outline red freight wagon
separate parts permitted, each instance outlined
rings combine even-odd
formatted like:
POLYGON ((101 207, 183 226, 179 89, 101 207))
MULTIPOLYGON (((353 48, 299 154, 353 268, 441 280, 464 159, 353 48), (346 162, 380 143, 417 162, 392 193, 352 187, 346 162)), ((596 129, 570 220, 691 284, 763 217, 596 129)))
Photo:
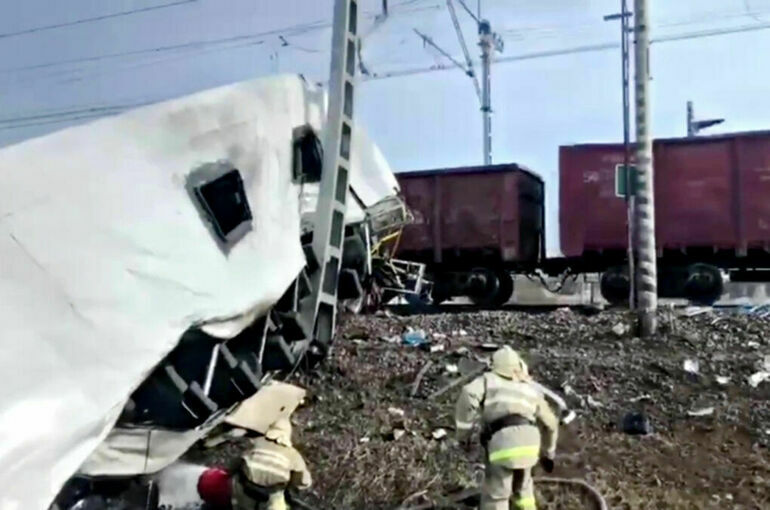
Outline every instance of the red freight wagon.
MULTIPOLYGON (((659 257, 660 293, 664 296, 681 296, 710 301, 722 291, 718 268, 731 270, 732 279, 755 279, 759 273, 746 270, 770 267, 770 132, 751 132, 707 137, 657 140, 654 144, 656 227, 656 239, 659 257)), ((560 147, 560 236, 562 253, 578 271, 604 271, 603 290, 605 297, 616 300, 627 294, 628 278, 622 268, 627 244, 627 219, 623 185, 623 146, 616 144, 590 144, 560 147)))
POLYGON ((416 217, 414 223, 405 228, 399 246, 399 258, 425 263, 434 280, 433 299, 437 302, 455 295, 467 295, 481 304, 503 303, 509 299, 514 289, 510 270, 533 270, 545 257, 544 226, 544 191, 542 179, 528 170, 514 164, 401 173, 396 175, 406 202, 416 217))

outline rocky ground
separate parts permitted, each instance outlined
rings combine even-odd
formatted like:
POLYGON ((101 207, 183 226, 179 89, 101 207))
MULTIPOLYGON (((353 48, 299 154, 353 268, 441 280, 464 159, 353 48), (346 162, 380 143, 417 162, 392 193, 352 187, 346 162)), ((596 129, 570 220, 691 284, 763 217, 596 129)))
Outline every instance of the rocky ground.
MULTIPOLYGON (((610 508, 637 509, 770 508, 770 379, 752 387, 748 377, 765 369, 770 353, 770 320, 754 316, 706 311, 690 317, 661 312, 660 337, 646 342, 633 336, 630 315, 608 311, 590 315, 564 309, 546 313, 509 311, 400 316, 389 314, 343 317, 340 334, 330 358, 315 371, 297 376, 296 382, 310 390, 306 404, 294 415, 296 442, 314 471, 315 487, 304 497, 323 508, 356 509, 388 509, 426 505, 463 508, 446 504, 446 497, 475 485, 480 475, 478 450, 469 456, 453 441, 452 412, 459 385, 436 398, 430 395, 485 363, 496 345, 508 344, 521 351, 537 380, 560 392, 578 412, 578 419, 561 430, 555 476, 586 479, 604 495, 610 508), (624 433, 619 424, 628 412, 642 413, 651 423, 652 433, 634 436, 624 433), (404 332, 423 331, 429 343, 420 347, 402 344, 404 332), (413 397, 414 380, 428 363, 422 379, 413 397)), ((539 485, 540 508, 595 508, 591 499, 578 488, 543 483, 539 485)), ((227 452, 234 455, 240 445, 235 443, 227 452)))

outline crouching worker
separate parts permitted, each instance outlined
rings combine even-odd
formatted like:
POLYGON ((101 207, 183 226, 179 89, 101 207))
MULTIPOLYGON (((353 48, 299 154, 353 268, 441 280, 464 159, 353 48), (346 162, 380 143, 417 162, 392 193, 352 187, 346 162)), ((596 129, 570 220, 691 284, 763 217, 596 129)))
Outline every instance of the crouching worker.
POLYGON ((280 419, 269 428, 264 437, 257 438, 250 449, 239 459, 238 466, 232 470, 232 475, 228 477, 226 494, 222 488, 223 469, 210 469, 202 475, 198 483, 198 491, 204 502, 216 509, 227 508, 231 500, 233 510, 288 510, 284 491, 290 487, 302 490, 310 487, 312 482, 310 473, 302 456, 292 445, 291 436, 291 423, 286 419, 280 419))
POLYGON ((532 385, 527 366, 514 350, 506 346, 495 352, 492 362, 492 371, 484 373, 464 387, 457 402, 455 418, 459 442, 466 444, 470 441, 474 423, 479 417, 481 424, 481 440, 485 456, 485 476, 481 496, 481 510, 508 510, 512 499, 514 509, 531 510, 536 508, 531 470, 540 461, 546 471, 552 472, 557 438, 558 421, 541 392, 532 385), (541 439, 539 424, 545 433, 541 439))

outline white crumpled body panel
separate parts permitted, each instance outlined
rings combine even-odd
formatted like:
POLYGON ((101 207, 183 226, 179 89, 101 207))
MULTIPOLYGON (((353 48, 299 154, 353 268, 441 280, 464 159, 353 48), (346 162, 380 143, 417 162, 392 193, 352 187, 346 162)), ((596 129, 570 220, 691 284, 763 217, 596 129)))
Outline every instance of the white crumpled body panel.
POLYGON ((35 139, 0 151, 0 374, 0 510, 45 510, 61 486, 108 433, 130 393, 173 346, 189 325, 263 313, 278 299, 304 265, 300 236, 299 188, 291 182, 292 129, 304 123, 320 126, 324 108, 317 90, 310 90, 300 77, 286 76, 227 86, 137 110, 35 139), (252 230, 224 256, 203 223, 185 188, 185 177, 200 165, 225 160, 241 171, 254 218, 252 230))

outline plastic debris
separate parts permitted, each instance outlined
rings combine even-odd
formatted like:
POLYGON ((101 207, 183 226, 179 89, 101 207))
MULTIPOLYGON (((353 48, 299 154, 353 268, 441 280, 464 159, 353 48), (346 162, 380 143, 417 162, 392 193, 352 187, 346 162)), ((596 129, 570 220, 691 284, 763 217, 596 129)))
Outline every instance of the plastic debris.
POLYGON ((434 353, 442 352, 446 349, 444 344, 435 344, 430 346, 429 351, 429 352, 434 353))
POLYGON ((363 436, 365 437, 360 438, 359 442, 364 444, 370 442, 370 438, 367 436, 363 436))
POLYGON ((392 432, 393 438, 394 440, 398 440, 399 439, 405 435, 405 430, 401 429, 394 429, 392 432))
POLYGON ((763 305, 751 306, 746 306, 742 307, 741 312, 745 314, 754 315, 764 318, 770 317, 770 304, 761 304, 763 305))
POLYGON ((468 348, 466 347, 458 347, 453 353, 454 355, 459 356, 468 356, 470 352, 468 348))
POLYGON ((685 359, 683 365, 684 370, 689 373, 694 374, 698 374, 699 370, 699 361, 696 359, 685 359))
POLYGON ((586 403, 587 403, 589 407, 596 408, 600 408, 604 407, 604 404, 595 399, 590 395, 589 394, 586 398, 586 403))
POLYGON ((458 366, 455 364, 447 364, 445 367, 445 371, 450 374, 456 374, 460 371, 459 370, 458 366))
POLYGON ((629 400, 629 402, 634 403, 639 402, 643 400, 652 400, 652 395, 648 394, 643 394, 629 400))
POLYGON ((756 388, 758 385, 767 380, 770 379, 770 372, 766 371, 760 371, 751 375, 748 379, 748 383, 752 388, 756 388))
POLYGON ((499 348, 499 344, 493 343, 483 343, 479 345, 479 348, 486 351, 495 351, 499 348))
POLYGON ((630 328, 627 324, 620 322, 613 326, 612 331, 616 336, 621 337, 625 336, 630 330, 630 328))
POLYGON ((716 382, 720 385, 726 385, 731 381, 731 377, 729 376, 716 376, 716 382))
POLYGON ((404 417, 405 413, 403 409, 393 407, 389 407, 387 411, 388 411, 388 413, 394 416, 400 417, 404 417))
POLYGON ((435 332, 431 334, 433 338, 439 340, 445 339, 447 338, 447 334, 435 332))
POLYGON ((621 424, 621 428, 624 433, 631 435, 649 435, 652 431, 652 427, 648 418, 645 414, 637 412, 633 412, 625 415, 621 424))
POLYGON ((440 440, 446 437, 447 436, 447 432, 446 430, 442 428, 437 428, 439 429, 435 429, 432 433, 432 437, 436 440, 440 440))
POLYGON ((713 308, 709 306, 688 306, 682 311, 677 314, 680 316, 691 317, 714 311, 713 308))
POLYGON ((687 415, 693 417, 700 417, 713 415, 714 411, 714 407, 708 407, 704 408, 701 408, 690 411, 687 412, 687 415))
POLYGON ((414 346, 419 346, 424 344, 428 342, 424 331, 420 330, 416 331, 408 331, 402 335, 402 340, 405 345, 414 346))

